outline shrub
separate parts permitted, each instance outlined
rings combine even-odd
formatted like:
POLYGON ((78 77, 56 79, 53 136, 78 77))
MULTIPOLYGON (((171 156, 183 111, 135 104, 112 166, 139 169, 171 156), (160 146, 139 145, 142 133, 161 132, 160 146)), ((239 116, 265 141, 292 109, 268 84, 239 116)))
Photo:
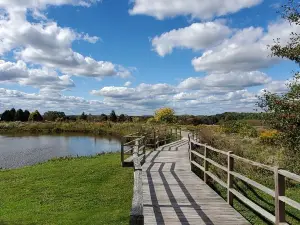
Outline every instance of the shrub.
POLYGON ((258 133, 256 129, 252 126, 245 122, 239 121, 229 121, 222 124, 222 128, 221 128, 224 132, 229 134, 230 133, 234 133, 239 134, 243 136, 252 137, 257 137, 258 135, 258 133))
POLYGON ((264 130, 266 131, 261 132, 259 138, 262 143, 267 144, 275 144, 279 138, 279 132, 276 130, 264 130))
POLYGON ((175 115, 175 111, 173 109, 169 108, 162 108, 157 110, 156 109, 154 117, 157 122, 160 122, 171 123, 175 122, 176 118, 175 115))

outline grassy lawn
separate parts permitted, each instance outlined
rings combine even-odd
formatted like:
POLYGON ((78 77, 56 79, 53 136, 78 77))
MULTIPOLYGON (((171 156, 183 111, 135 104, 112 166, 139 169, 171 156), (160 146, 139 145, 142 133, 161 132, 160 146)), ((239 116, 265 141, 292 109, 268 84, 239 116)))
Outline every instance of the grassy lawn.
POLYGON ((104 224, 115 225, 128 224, 131 205, 133 178, 133 170, 120 167, 119 154, 107 154, 102 156, 68 159, 59 159, 50 161, 45 163, 19 169, 12 170, 0 171, 0 225, 21 224, 48 224, 104 224))

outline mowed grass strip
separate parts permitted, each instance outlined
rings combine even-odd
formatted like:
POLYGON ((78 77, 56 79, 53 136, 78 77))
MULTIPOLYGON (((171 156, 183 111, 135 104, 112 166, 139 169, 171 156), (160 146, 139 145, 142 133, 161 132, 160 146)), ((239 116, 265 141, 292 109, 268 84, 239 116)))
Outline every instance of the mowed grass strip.
POLYGON ((45 163, 19 169, 0 171, 0 225, 21 224, 65 224, 106 224, 113 225, 128 224, 132 198, 133 178, 133 170, 129 168, 121 168, 120 163, 119 154, 108 154, 100 156, 52 160, 45 163))

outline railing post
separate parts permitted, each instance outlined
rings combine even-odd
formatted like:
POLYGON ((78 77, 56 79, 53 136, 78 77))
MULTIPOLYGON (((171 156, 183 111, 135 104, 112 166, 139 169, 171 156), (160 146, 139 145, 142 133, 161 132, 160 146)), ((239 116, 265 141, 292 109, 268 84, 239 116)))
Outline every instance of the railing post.
POLYGON ((208 144, 205 144, 204 149, 204 182, 207 183, 208 182, 207 178, 207 174, 206 173, 208 170, 208 164, 206 158, 207 160, 207 146, 206 145, 208 144))
POLYGON ((176 140, 178 140, 178 128, 177 127, 175 128, 176 134, 176 140))
POLYGON ((154 139, 153 137, 154 143, 154 151, 156 151, 156 132, 154 128, 154 139))
POLYGON ((124 166, 124 139, 122 136, 121 141, 121 164, 123 168, 124 166))
POLYGON ((178 135, 180 135, 180 139, 182 139, 182 131, 180 126, 179 130, 180 134, 178 135))
POLYGON ((282 223, 286 222, 285 215, 285 202, 282 201, 278 198, 281 196, 285 196, 285 188, 286 190, 285 183, 285 176, 282 175, 278 173, 279 168, 277 167, 274 168, 275 187, 275 211, 276 223, 274 224, 278 225, 281 223, 282 223))
POLYGON ((143 147, 144 145, 143 150, 143 156, 144 154, 143 159, 143 163, 145 163, 146 157, 146 147, 147 141, 145 136, 143 140, 144 140, 144 143, 143 147))
POLYGON ((164 139, 165 137, 164 141, 164 145, 168 144, 167 143, 167 128, 165 128, 164 135, 164 139))
POLYGON ((233 186, 233 178, 234 178, 232 174, 231 175, 231 171, 235 170, 234 169, 234 158, 230 156, 234 153, 231 151, 229 151, 228 154, 228 164, 227 175, 228 173, 227 180, 227 203, 232 206, 233 206, 233 201, 234 195, 232 194, 230 190, 233 186))
POLYGON ((189 150, 189 157, 190 167, 191 165, 191 160, 192 162, 191 153, 191 145, 190 134, 188 134, 188 139, 189 147, 188 152, 189 150))

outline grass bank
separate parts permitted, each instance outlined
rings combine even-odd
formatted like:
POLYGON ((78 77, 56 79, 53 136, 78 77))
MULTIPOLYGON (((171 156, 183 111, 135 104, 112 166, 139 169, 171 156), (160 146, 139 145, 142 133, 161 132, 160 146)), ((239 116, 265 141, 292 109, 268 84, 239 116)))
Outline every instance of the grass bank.
POLYGON ((127 169, 120 166, 119 154, 106 154, 101 156, 60 159, 51 160, 45 163, 13 170, 4 170, 0 171, 0 225, 23 224, 34 224, 61 224, 65 225, 72 224, 101 224, 114 225, 128 224, 130 208, 131 208, 133 177, 132 169, 127 169))
POLYGON ((73 133, 71 132, 78 133, 103 134, 120 136, 136 132, 142 128, 143 124, 139 123, 127 123, 97 122, 93 122, 77 121, 75 122, 0 122, 0 133, 4 134, 15 133, 13 134, 20 133, 41 133, 45 134, 58 133, 73 133))

